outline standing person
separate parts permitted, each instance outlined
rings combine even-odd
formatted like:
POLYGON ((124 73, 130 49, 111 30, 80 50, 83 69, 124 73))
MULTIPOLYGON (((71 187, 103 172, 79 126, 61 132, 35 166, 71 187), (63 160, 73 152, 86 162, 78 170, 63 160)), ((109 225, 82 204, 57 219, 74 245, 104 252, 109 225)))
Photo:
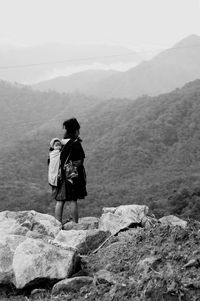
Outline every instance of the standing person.
POLYGON ((78 206, 77 199, 84 199, 87 194, 86 187, 86 176, 84 167, 83 162, 84 164, 85 154, 81 144, 81 139, 79 138, 80 130, 80 126, 76 118, 71 118, 63 122, 63 127, 65 130, 64 138, 62 140, 63 148, 60 155, 61 175, 61 179, 58 184, 56 193, 55 198, 56 202, 55 209, 55 216, 62 224, 63 211, 64 205, 66 201, 70 202, 71 204, 73 219, 74 222, 78 223, 78 206), (67 162, 66 161, 72 161, 72 164, 77 167, 78 177, 74 178, 72 182, 67 180, 64 167, 67 162))

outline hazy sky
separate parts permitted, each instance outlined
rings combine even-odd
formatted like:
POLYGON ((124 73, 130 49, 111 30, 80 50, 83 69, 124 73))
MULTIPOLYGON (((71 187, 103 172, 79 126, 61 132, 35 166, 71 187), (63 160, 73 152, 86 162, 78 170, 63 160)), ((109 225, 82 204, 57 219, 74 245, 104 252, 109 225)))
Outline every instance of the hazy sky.
POLYGON ((171 46, 178 41, 190 34, 195 34, 200 35, 200 0, 0 0, 0 42, 12 43, 26 45, 40 44, 46 42, 58 42, 70 44, 91 43, 111 43, 134 47, 141 47, 145 50, 163 48, 171 46))
POLYGON ((192 34, 200 35, 200 0, 0 0, 0 79, 25 83, 32 83, 62 75, 67 75, 88 69, 113 69, 123 71, 133 67, 139 62, 132 59, 130 55, 125 54, 128 49, 139 51, 141 60, 148 60, 164 49, 171 47, 182 39, 192 34), (58 55, 54 50, 52 54, 53 45, 47 45, 48 52, 41 52, 41 48, 37 47, 32 48, 12 49, 7 46, 33 46, 48 43, 56 43, 72 45, 73 52, 67 50, 61 55, 63 46, 59 46, 58 55), (102 46, 113 50, 107 53, 98 45, 98 51, 92 51, 92 44, 105 44, 102 46), (117 54, 114 60, 102 62, 101 56, 117 54), (97 57, 90 62, 84 61, 84 57, 97 57), (38 66, 28 67, 35 63, 39 63, 38 66), (124 47, 106 47, 111 45, 124 47), (51 64, 60 60, 59 64, 51 64), (72 62, 62 63, 67 60, 72 62), (34 48, 35 52, 31 53, 34 48))

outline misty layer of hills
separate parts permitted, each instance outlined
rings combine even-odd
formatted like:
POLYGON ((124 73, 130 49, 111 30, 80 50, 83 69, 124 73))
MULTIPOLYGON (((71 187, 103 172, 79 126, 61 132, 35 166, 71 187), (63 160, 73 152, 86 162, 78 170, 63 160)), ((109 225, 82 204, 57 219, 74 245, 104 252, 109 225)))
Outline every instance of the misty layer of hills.
POLYGON ((80 203, 80 215, 98 215, 103 206, 115 206, 120 204, 139 203, 151 205, 153 201, 155 211, 173 191, 185 187, 195 187, 199 185, 200 151, 199 145, 200 135, 200 79, 187 84, 183 88, 155 97, 141 97, 134 101, 129 99, 118 99, 106 101, 96 100, 79 95, 69 95, 54 93, 35 92, 28 88, 11 87, 8 83, 1 83, 0 89, 1 109, 1 127, 7 130, 7 137, 1 137, 1 145, 7 144, 0 152, 1 177, 0 182, 1 197, 0 210, 10 209, 14 210, 25 209, 33 209, 45 212, 52 212, 55 203, 50 200, 50 188, 47 182, 47 161, 49 142, 50 138, 63 135, 62 126, 62 121, 73 114, 78 118, 81 124, 81 134, 86 155, 85 164, 88 176, 88 198, 80 203), (13 142, 6 144, 6 138, 13 142), (16 94, 17 98, 11 101, 16 94), (23 128, 21 123, 24 118, 23 128))
POLYGON ((96 64, 103 65, 110 64, 108 65, 117 64, 129 64, 133 66, 144 60, 144 56, 132 50, 125 47, 113 45, 68 45, 51 43, 53 44, 47 44, 35 46, 23 47, 16 47, 8 45, 0 45, 0 79, 8 81, 22 83, 34 83, 64 74, 69 74, 69 70, 79 68, 82 66, 92 66, 96 64))
POLYGON ((45 91, 53 90, 62 93, 62 92, 69 93, 79 93, 84 94, 89 96, 92 95, 96 94, 95 90, 97 85, 102 81, 109 79, 110 76, 120 73, 119 71, 109 70, 110 71, 100 70, 87 70, 89 71, 84 71, 77 73, 75 73, 71 75, 66 77, 65 76, 54 78, 56 79, 46 81, 44 82, 33 85, 32 88, 36 90, 45 91))
POLYGON ((84 72, 65 77, 60 77, 34 85, 33 88, 43 91, 54 90, 61 92, 77 92, 95 96, 106 99, 113 98, 123 98, 125 97, 133 99, 143 95, 147 95, 154 96, 159 94, 168 92, 183 85, 188 82, 200 77, 200 51, 200 37, 195 35, 191 35, 178 43, 171 48, 162 52, 149 61, 144 61, 135 67, 123 72, 117 72, 111 75, 108 70, 102 73, 96 71, 84 72), (103 75, 101 78, 100 74, 103 75))

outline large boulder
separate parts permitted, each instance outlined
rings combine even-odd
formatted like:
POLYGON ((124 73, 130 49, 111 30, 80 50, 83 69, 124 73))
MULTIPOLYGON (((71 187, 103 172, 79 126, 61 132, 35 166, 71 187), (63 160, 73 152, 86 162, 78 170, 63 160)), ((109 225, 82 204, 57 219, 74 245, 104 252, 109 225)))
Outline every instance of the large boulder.
POLYGON ((16 248, 26 239, 26 237, 17 235, 5 235, 0 237, 0 283, 11 283, 15 284, 15 277, 13 267, 13 259, 16 248))
POLYGON ((28 238, 24 236, 14 235, 5 235, 0 238, 0 283, 12 283, 18 288, 22 288, 31 283, 37 282, 41 279, 56 279, 60 280, 69 277, 73 272, 77 257, 76 251, 66 250, 47 243, 39 239, 28 238))
POLYGON ((123 205, 125 206, 103 208, 103 213, 101 217, 100 218, 99 225, 99 229, 104 231, 108 231, 113 235, 117 234, 120 231, 127 228, 132 225, 142 225, 143 220, 145 219, 148 212, 148 207, 144 205, 123 205))
POLYGON ((61 226, 60 222, 56 220, 53 216, 47 214, 43 214, 32 210, 30 211, 20 211, 16 212, 10 211, 6 211, 0 212, 0 236, 11 234, 18 235, 31 236, 31 232, 35 234, 38 234, 42 236, 46 236, 55 237, 60 230, 61 226))
POLYGON ((108 235, 106 232, 95 229, 93 230, 72 230, 66 231, 64 230, 59 232, 55 239, 54 238, 53 243, 64 248, 71 248, 76 250, 81 254, 86 254, 89 252, 94 250, 99 247, 100 244, 104 242, 108 235))

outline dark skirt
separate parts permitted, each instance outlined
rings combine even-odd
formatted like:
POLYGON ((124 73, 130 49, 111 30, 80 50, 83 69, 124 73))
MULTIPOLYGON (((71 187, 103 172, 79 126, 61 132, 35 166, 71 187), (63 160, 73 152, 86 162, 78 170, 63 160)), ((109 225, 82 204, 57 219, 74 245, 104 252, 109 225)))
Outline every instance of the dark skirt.
POLYGON ((70 201, 80 199, 84 199, 86 195, 87 197, 86 182, 86 175, 85 171, 84 166, 80 166, 78 169, 78 177, 73 179, 73 183, 69 182, 65 177, 64 173, 63 172, 62 179, 58 182, 58 186, 52 188, 52 194, 53 198, 57 201, 70 201))

